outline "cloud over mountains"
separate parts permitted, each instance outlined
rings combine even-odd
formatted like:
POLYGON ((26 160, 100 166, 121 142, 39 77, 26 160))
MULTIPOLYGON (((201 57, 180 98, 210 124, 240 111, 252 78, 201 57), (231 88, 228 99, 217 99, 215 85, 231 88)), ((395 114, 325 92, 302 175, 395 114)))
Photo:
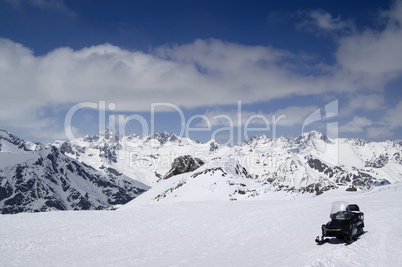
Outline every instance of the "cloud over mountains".
MULTIPOLYGON (((102 99, 109 103, 115 103, 116 111, 149 111, 151 103, 166 102, 187 108, 207 107, 234 104, 239 100, 246 104, 300 96, 317 96, 354 94, 377 95, 381 93, 387 83, 402 76, 402 55, 399 50, 402 39, 402 2, 397 1, 391 10, 382 13, 384 24, 383 30, 366 29, 362 31, 353 30, 336 38, 335 64, 331 65, 311 61, 310 57, 305 58, 298 54, 273 47, 245 45, 215 39, 199 40, 187 44, 169 45, 158 47, 147 52, 133 51, 110 44, 102 44, 75 50, 68 47, 58 48, 42 56, 36 56, 30 48, 8 39, 0 39, 0 79, 2 83, 0 122, 3 126, 29 125, 35 124, 44 127, 51 125, 54 119, 46 110, 64 107, 86 101, 97 102, 102 99)), ((342 21, 340 17, 335 18, 320 9, 309 13, 309 22, 322 30, 330 31, 353 27, 350 21, 342 21)), ((389 107, 389 114, 398 107, 389 107)), ((389 122, 394 125, 399 123, 389 122)))

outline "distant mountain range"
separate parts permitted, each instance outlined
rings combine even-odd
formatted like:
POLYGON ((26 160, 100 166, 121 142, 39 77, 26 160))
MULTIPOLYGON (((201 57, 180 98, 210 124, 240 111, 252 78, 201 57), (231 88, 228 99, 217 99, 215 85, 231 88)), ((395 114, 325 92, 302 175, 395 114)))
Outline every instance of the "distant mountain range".
POLYGON ((316 131, 304 133, 295 138, 282 137, 271 139, 264 135, 255 135, 241 144, 232 147, 219 144, 214 140, 205 143, 201 143, 166 132, 152 134, 148 136, 134 134, 125 137, 112 129, 108 128, 99 133, 68 141, 56 141, 48 145, 24 141, 0 129, 0 209, 4 214, 25 211, 41 211, 49 209, 91 209, 126 203, 152 187, 142 198, 158 202, 173 198, 181 201, 199 199, 206 197, 231 200, 259 197, 277 191, 320 194, 328 190, 342 186, 358 189, 368 189, 378 185, 402 182, 402 143, 395 141, 369 142, 358 139, 331 139, 316 131), (181 165, 181 169, 188 169, 186 173, 174 169, 178 162, 195 166, 191 168, 181 165))

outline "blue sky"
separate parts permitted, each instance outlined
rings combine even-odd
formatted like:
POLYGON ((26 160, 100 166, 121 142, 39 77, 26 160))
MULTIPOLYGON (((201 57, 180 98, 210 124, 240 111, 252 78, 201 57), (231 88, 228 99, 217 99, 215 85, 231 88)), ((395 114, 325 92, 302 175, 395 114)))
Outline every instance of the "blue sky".
POLYGON ((45 142, 66 138, 66 127, 77 137, 96 132, 105 125, 120 127, 115 122, 121 119, 120 128, 125 134, 167 131, 205 141, 214 138, 223 143, 240 141, 245 137, 260 132, 272 137, 281 135, 296 136, 302 132, 315 129, 329 134, 328 125, 337 121, 337 136, 370 140, 402 139, 402 51, 402 1, 148 1, 124 1, 0 0, 0 127, 26 139, 45 142), (336 114, 329 114, 327 107, 336 105, 336 114), (306 124, 306 119, 314 117, 315 122, 306 124))

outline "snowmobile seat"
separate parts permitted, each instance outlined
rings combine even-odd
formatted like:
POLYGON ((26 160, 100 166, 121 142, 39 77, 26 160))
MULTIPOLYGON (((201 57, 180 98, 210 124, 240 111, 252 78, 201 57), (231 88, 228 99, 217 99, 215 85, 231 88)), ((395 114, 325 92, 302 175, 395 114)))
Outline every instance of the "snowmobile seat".
POLYGON ((354 204, 349 204, 348 207, 349 205, 349 210, 353 212, 354 211, 355 211, 359 212, 360 210, 358 205, 354 204))

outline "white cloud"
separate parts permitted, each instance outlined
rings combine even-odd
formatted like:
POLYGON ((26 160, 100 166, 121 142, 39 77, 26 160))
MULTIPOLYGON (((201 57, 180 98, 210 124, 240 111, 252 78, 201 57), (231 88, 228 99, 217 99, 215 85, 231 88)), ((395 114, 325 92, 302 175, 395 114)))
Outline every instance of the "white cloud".
MULTIPOLYGON (((76 50, 66 47, 56 49, 43 56, 35 56, 29 48, 6 39, 0 39, 0 78, 1 82, 0 115, 0 124, 4 127, 9 125, 16 126, 40 125, 41 128, 51 126, 54 121, 53 114, 48 112, 41 116, 40 110, 60 106, 72 106, 77 103, 90 101, 96 103, 101 100, 116 104, 116 111, 150 111, 151 103, 166 102, 188 108, 204 107, 220 105, 233 105, 240 99, 244 105, 300 96, 317 96, 349 94, 358 97, 349 103, 349 113, 358 110, 380 110, 384 100, 381 96, 386 84, 393 79, 402 75, 402 55, 399 50, 402 39, 401 18, 401 2, 396 2, 392 10, 386 12, 387 24, 383 31, 368 30, 351 34, 338 40, 339 45, 335 54, 337 62, 332 66, 321 64, 310 66, 315 70, 305 75, 305 65, 311 65, 310 57, 300 57, 287 51, 269 47, 242 45, 213 39, 207 40, 197 40, 192 43, 159 47, 148 53, 127 50, 108 44, 99 45, 76 50)), ((320 29, 335 30, 350 28, 348 24, 321 11, 309 14, 320 29)), ((287 119, 279 122, 285 125, 293 125, 300 122, 306 111, 302 108, 296 112, 295 106, 281 111, 293 113, 287 119)), ((400 125, 395 114, 391 112, 387 120, 389 125, 400 125)), ((37 0, 36 4, 63 3, 62 1, 49 1, 37 0)), ((258 113, 244 114, 250 116, 258 113)))
POLYGON ((336 56, 337 60, 343 69, 372 78, 372 80, 377 79, 384 81, 388 81, 402 74, 402 55, 401 51, 402 35, 402 1, 395 1, 393 8, 388 12, 383 13, 387 16, 387 23, 384 31, 377 31, 368 29, 361 33, 345 37, 339 40, 339 47, 336 56))
POLYGON ((381 138, 389 138, 393 136, 395 128, 402 127, 402 101, 399 101, 395 107, 388 108, 384 106, 384 109, 386 109, 384 116, 380 120, 376 121, 360 116, 356 116, 350 121, 344 125, 339 128, 340 132, 359 133, 366 132, 368 138, 380 139, 381 138))
MULTIPOLYGON (((347 123, 339 128, 340 132, 359 133, 366 132, 367 137, 376 139, 385 138, 389 138, 393 136, 395 128, 402 127, 402 101, 398 101, 400 102, 394 107, 388 107, 381 102, 376 105, 374 109, 379 109, 384 110, 384 114, 380 120, 374 121, 365 117, 358 116, 354 116, 352 120, 347 123)), ((360 110, 373 110, 374 101, 377 97, 373 95, 361 98, 365 101, 361 101, 361 105, 357 103, 353 111, 360 110), (366 103, 368 107, 363 107, 364 103, 366 103)))
POLYGON ((35 57, 30 49, 9 40, 0 39, 0 77, 2 81, 2 97, 0 101, 8 115, 0 114, 0 120, 14 119, 34 116, 38 109, 48 105, 56 105, 73 104, 85 101, 97 102, 101 100, 116 103, 116 110, 133 111, 149 111, 151 102, 167 102, 189 108, 213 105, 233 104, 240 100, 246 104, 292 96, 319 95, 330 92, 335 93, 348 92, 371 86, 363 79, 350 73, 346 74, 335 68, 326 74, 313 76, 301 74, 287 63, 294 55, 268 47, 238 45, 217 40, 199 40, 187 45, 160 48, 149 54, 125 50, 109 44, 94 46, 75 51, 69 48, 60 48, 40 57, 35 57))
POLYGON ((204 113, 205 119, 201 120, 197 126, 202 127, 208 126, 207 121, 209 122, 211 126, 232 126, 237 127, 246 125, 249 126, 264 126, 272 127, 273 125, 290 127, 296 125, 301 125, 309 114, 318 108, 314 106, 301 107, 293 106, 283 109, 281 109, 273 113, 254 112, 233 110, 231 111, 224 111, 220 109, 210 110, 204 113))
POLYGON ((277 119, 281 116, 285 116, 284 119, 279 120, 277 124, 277 125, 282 126, 287 126, 302 125, 304 121, 311 113, 315 111, 318 107, 314 106, 300 107, 294 106, 283 109, 281 109, 275 112, 275 115, 277 119))
POLYGON ((367 126, 371 126, 373 123, 370 119, 363 117, 358 116, 354 116, 354 118, 350 121, 344 125, 339 128, 339 132, 359 133, 363 132, 367 126))
POLYGON ((392 129, 396 128, 397 127, 402 127, 402 101, 399 101, 399 102, 395 107, 388 110, 387 111, 381 123, 386 125, 392 129))
POLYGON ((316 10, 303 11, 299 13, 306 19, 298 25, 299 28, 311 31, 317 31, 320 33, 332 32, 341 31, 354 31, 355 27, 353 22, 349 20, 347 21, 343 20, 339 17, 334 17, 329 13, 323 10, 320 9, 316 10))
POLYGON ((384 95, 378 94, 369 94, 365 95, 361 94, 352 94, 349 98, 349 102, 345 108, 341 109, 341 114, 345 116, 347 116, 356 112, 357 111, 385 110, 384 99, 384 95))
POLYGON ((215 40, 203 41, 199 40, 191 44, 180 47, 166 47, 158 49, 157 55, 130 51, 108 44, 95 46, 75 51, 69 48, 60 48, 40 57, 34 56, 31 50, 10 40, 0 39, 0 75, 2 95, 0 102, 4 111, 0 115, 1 122, 33 120, 39 109, 45 106, 72 104, 88 101, 97 102, 101 100, 116 103, 116 111, 149 111, 152 102, 167 102, 190 108, 220 104, 232 104, 240 100, 245 104, 293 95, 308 95, 323 92, 326 87, 322 78, 305 77, 280 66, 280 62, 287 54, 270 48, 237 45, 215 40))
POLYGON ((383 127, 371 127, 367 129, 367 136, 368 138, 379 139, 384 139, 392 137, 394 134, 389 128, 383 127))

